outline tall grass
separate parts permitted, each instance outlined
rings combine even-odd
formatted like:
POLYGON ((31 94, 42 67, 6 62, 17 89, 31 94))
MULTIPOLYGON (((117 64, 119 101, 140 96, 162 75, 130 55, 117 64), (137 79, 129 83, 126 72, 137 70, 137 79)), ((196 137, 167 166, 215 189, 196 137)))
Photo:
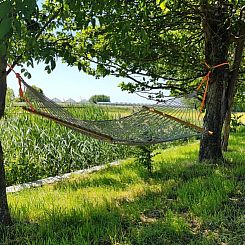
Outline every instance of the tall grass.
POLYGON ((108 168, 96 173, 83 176, 74 176, 69 180, 46 186, 17 193, 9 194, 8 198, 15 225, 9 228, 3 229, 0 238, 0 244, 23 244, 54 245, 58 244, 71 245, 91 244, 106 245, 163 245, 174 244, 178 245, 189 244, 195 245, 200 244, 209 245, 218 244, 243 245, 245 240, 244 226, 245 222, 244 200, 245 192, 245 170, 244 163, 245 131, 231 137, 231 149, 225 156, 228 163, 221 165, 200 164, 196 161, 198 150, 198 142, 193 142, 187 145, 176 146, 163 150, 159 150, 153 158, 153 171, 150 175, 146 170, 131 159, 123 162, 120 166, 108 168))
MULTIPOLYGON (((76 170, 86 168, 91 166, 103 164, 118 159, 125 158, 131 154, 131 149, 125 146, 111 145, 104 142, 87 137, 57 124, 51 121, 24 112, 20 113, 17 109, 17 113, 10 113, 6 117, 1 126, 1 138, 5 154, 6 176, 8 185, 25 182, 76 170)), ((69 110, 78 117, 87 120, 111 119, 108 110, 93 106, 88 106, 78 109, 70 108, 69 110)))

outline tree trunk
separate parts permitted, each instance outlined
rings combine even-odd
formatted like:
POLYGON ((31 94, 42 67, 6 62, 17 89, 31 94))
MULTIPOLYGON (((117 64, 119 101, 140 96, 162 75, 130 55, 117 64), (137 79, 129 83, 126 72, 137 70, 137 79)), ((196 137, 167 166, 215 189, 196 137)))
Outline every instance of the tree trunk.
POLYGON ((229 83, 226 94, 227 100, 227 104, 225 121, 223 129, 223 141, 222 143, 223 151, 227 151, 228 149, 228 144, 230 131, 231 113, 232 108, 237 87, 237 81, 239 74, 239 70, 241 65, 245 43, 245 24, 244 15, 245 7, 241 8, 239 28, 238 39, 236 45, 234 61, 231 74, 229 83))
POLYGON ((229 26, 226 6, 222 5, 223 1, 218 1, 213 5, 205 4, 202 9, 204 14, 203 23, 205 38, 205 60, 210 68, 207 70, 211 71, 208 85, 206 104, 206 113, 204 119, 204 125, 205 131, 201 138, 199 156, 199 161, 209 161, 213 163, 219 162, 224 160, 223 157, 221 143, 221 136, 224 117, 222 113, 225 96, 224 95, 224 91, 226 90, 229 76, 229 72, 228 65, 222 64, 227 62, 229 42, 230 35, 228 25, 229 26), (208 135, 206 131, 212 131, 213 135, 208 135), (218 67, 214 66, 222 65, 218 67))
POLYGON ((10 215, 7 201, 6 188, 5 175, 3 158, 3 154, 1 142, 0 143, 0 225, 10 225, 11 223, 11 219, 10 215))
POLYGON ((227 114, 225 119, 223 128, 223 132, 222 147, 223 151, 227 151, 228 149, 228 144, 230 132, 231 115, 231 110, 229 109, 228 108, 227 114))
MULTIPOLYGON (((0 140, 0 225, 10 225, 11 223, 11 219, 10 215, 7 201, 6 186, 5 175, 4 164, 4 160, 2 146, 0 140)), ((5 104, 6 92, 7 88, 6 79, 6 66, 7 68, 6 58, 2 56, 0 56, 0 118, 2 118, 4 114, 5 104)))

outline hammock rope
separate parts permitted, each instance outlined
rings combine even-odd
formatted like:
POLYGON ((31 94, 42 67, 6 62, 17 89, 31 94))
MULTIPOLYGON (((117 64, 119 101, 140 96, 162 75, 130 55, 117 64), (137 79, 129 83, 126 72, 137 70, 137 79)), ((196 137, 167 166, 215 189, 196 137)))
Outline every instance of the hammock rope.
POLYGON ((202 127, 202 119, 199 118, 199 113, 194 103, 187 103, 181 98, 173 98, 153 107, 144 106, 136 112, 128 116, 119 119, 107 120, 101 120, 97 121, 93 120, 81 120, 75 117, 61 106, 48 98, 43 94, 39 92, 25 82, 21 76, 18 76, 18 80, 21 82, 23 99, 27 102, 23 109, 32 113, 54 121, 60 124, 77 131, 85 135, 112 143, 118 144, 135 145, 145 145, 154 144, 176 140, 189 138, 195 136, 199 136, 204 132, 208 133, 210 136, 213 132, 205 131, 202 127))
POLYGON ((205 105, 206 99, 207 94, 210 80, 210 77, 214 69, 227 65, 229 65, 229 63, 228 62, 224 62, 217 65, 211 66, 205 62, 206 67, 208 68, 208 72, 207 73, 203 78, 201 82, 197 88, 196 91, 197 93, 206 81, 205 90, 203 96, 202 103, 200 107, 200 112, 201 114, 205 105))

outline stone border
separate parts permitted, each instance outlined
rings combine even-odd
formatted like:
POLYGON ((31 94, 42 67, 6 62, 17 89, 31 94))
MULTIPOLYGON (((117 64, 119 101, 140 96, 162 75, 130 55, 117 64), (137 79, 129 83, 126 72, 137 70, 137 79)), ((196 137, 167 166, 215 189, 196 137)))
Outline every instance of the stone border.
POLYGON ((109 166, 115 166, 119 165, 121 161, 119 160, 111 163, 98 166, 95 166, 87 169, 79 170, 74 172, 68 173, 62 175, 51 177, 46 178, 34 181, 12 186, 6 187, 6 192, 8 193, 12 193, 17 192, 22 190, 27 189, 34 187, 38 187, 47 184, 49 184, 57 182, 62 181, 69 178, 73 175, 75 174, 79 174, 79 175, 92 173, 104 169, 109 166))

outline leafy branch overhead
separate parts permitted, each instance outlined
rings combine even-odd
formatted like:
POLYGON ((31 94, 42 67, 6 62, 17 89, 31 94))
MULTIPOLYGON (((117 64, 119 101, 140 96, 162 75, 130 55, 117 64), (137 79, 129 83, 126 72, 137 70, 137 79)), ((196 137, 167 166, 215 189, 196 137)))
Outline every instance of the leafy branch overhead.
MULTIPOLYGON (((205 15, 202 5, 214 5, 213 1, 179 1, 163 0, 152 1, 148 0, 116 1, 62 1, 46 1, 40 10, 36 4, 36 0, 26 0, 22 2, 14 0, 0 2, 0 16, 1 20, 0 25, 0 39, 4 39, 6 35, 13 33, 10 44, 9 51, 10 61, 26 61, 28 65, 33 66, 33 60, 39 62, 44 60, 47 72, 51 72, 56 66, 56 56, 62 57, 69 65, 77 65, 78 69, 98 77, 103 77, 110 74, 116 76, 131 79, 129 83, 124 81, 120 85, 122 89, 131 92, 143 92, 148 95, 153 90, 157 91, 151 95, 161 97, 161 89, 171 89, 180 93, 186 93, 194 90, 206 72, 204 52, 205 44, 203 21, 205 15)), ((225 23, 229 29, 231 45, 228 60, 231 65, 234 61, 233 55, 241 21, 240 16, 243 1, 223 1, 227 5, 225 23)), ((245 72, 244 64, 242 64, 240 72, 245 72)), ((0 49, 5 50, 4 45, 1 41, 0 49)))
MULTIPOLYGON (((242 1, 224 1, 224 6, 215 6, 214 1, 162 1, 105 1, 72 1, 67 1, 64 7, 67 11, 65 18, 76 20, 66 28, 72 27, 73 31, 69 44, 65 48, 70 55, 65 58, 68 63, 77 65, 79 69, 98 77, 111 74, 120 77, 131 79, 130 83, 121 83, 122 89, 132 92, 146 91, 172 88, 179 92, 193 91, 207 71, 204 58, 205 40, 203 21, 206 13, 204 9, 208 9, 214 21, 216 17, 217 7, 225 16, 223 24, 229 29, 230 35, 228 39, 230 43, 228 61, 232 65, 234 61, 234 51, 238 37, 242 1)), ((217 39, 222 37, 215 35, 215 30, 213 30, 212 36, 217 39)), ((62 39, 64 34, 59 32, 57 38, 62 39)), ((60 42, 60 46, 64 46, 64 42, 60 42)), ((245 71, 243 65, 240 72, 245 71)))

